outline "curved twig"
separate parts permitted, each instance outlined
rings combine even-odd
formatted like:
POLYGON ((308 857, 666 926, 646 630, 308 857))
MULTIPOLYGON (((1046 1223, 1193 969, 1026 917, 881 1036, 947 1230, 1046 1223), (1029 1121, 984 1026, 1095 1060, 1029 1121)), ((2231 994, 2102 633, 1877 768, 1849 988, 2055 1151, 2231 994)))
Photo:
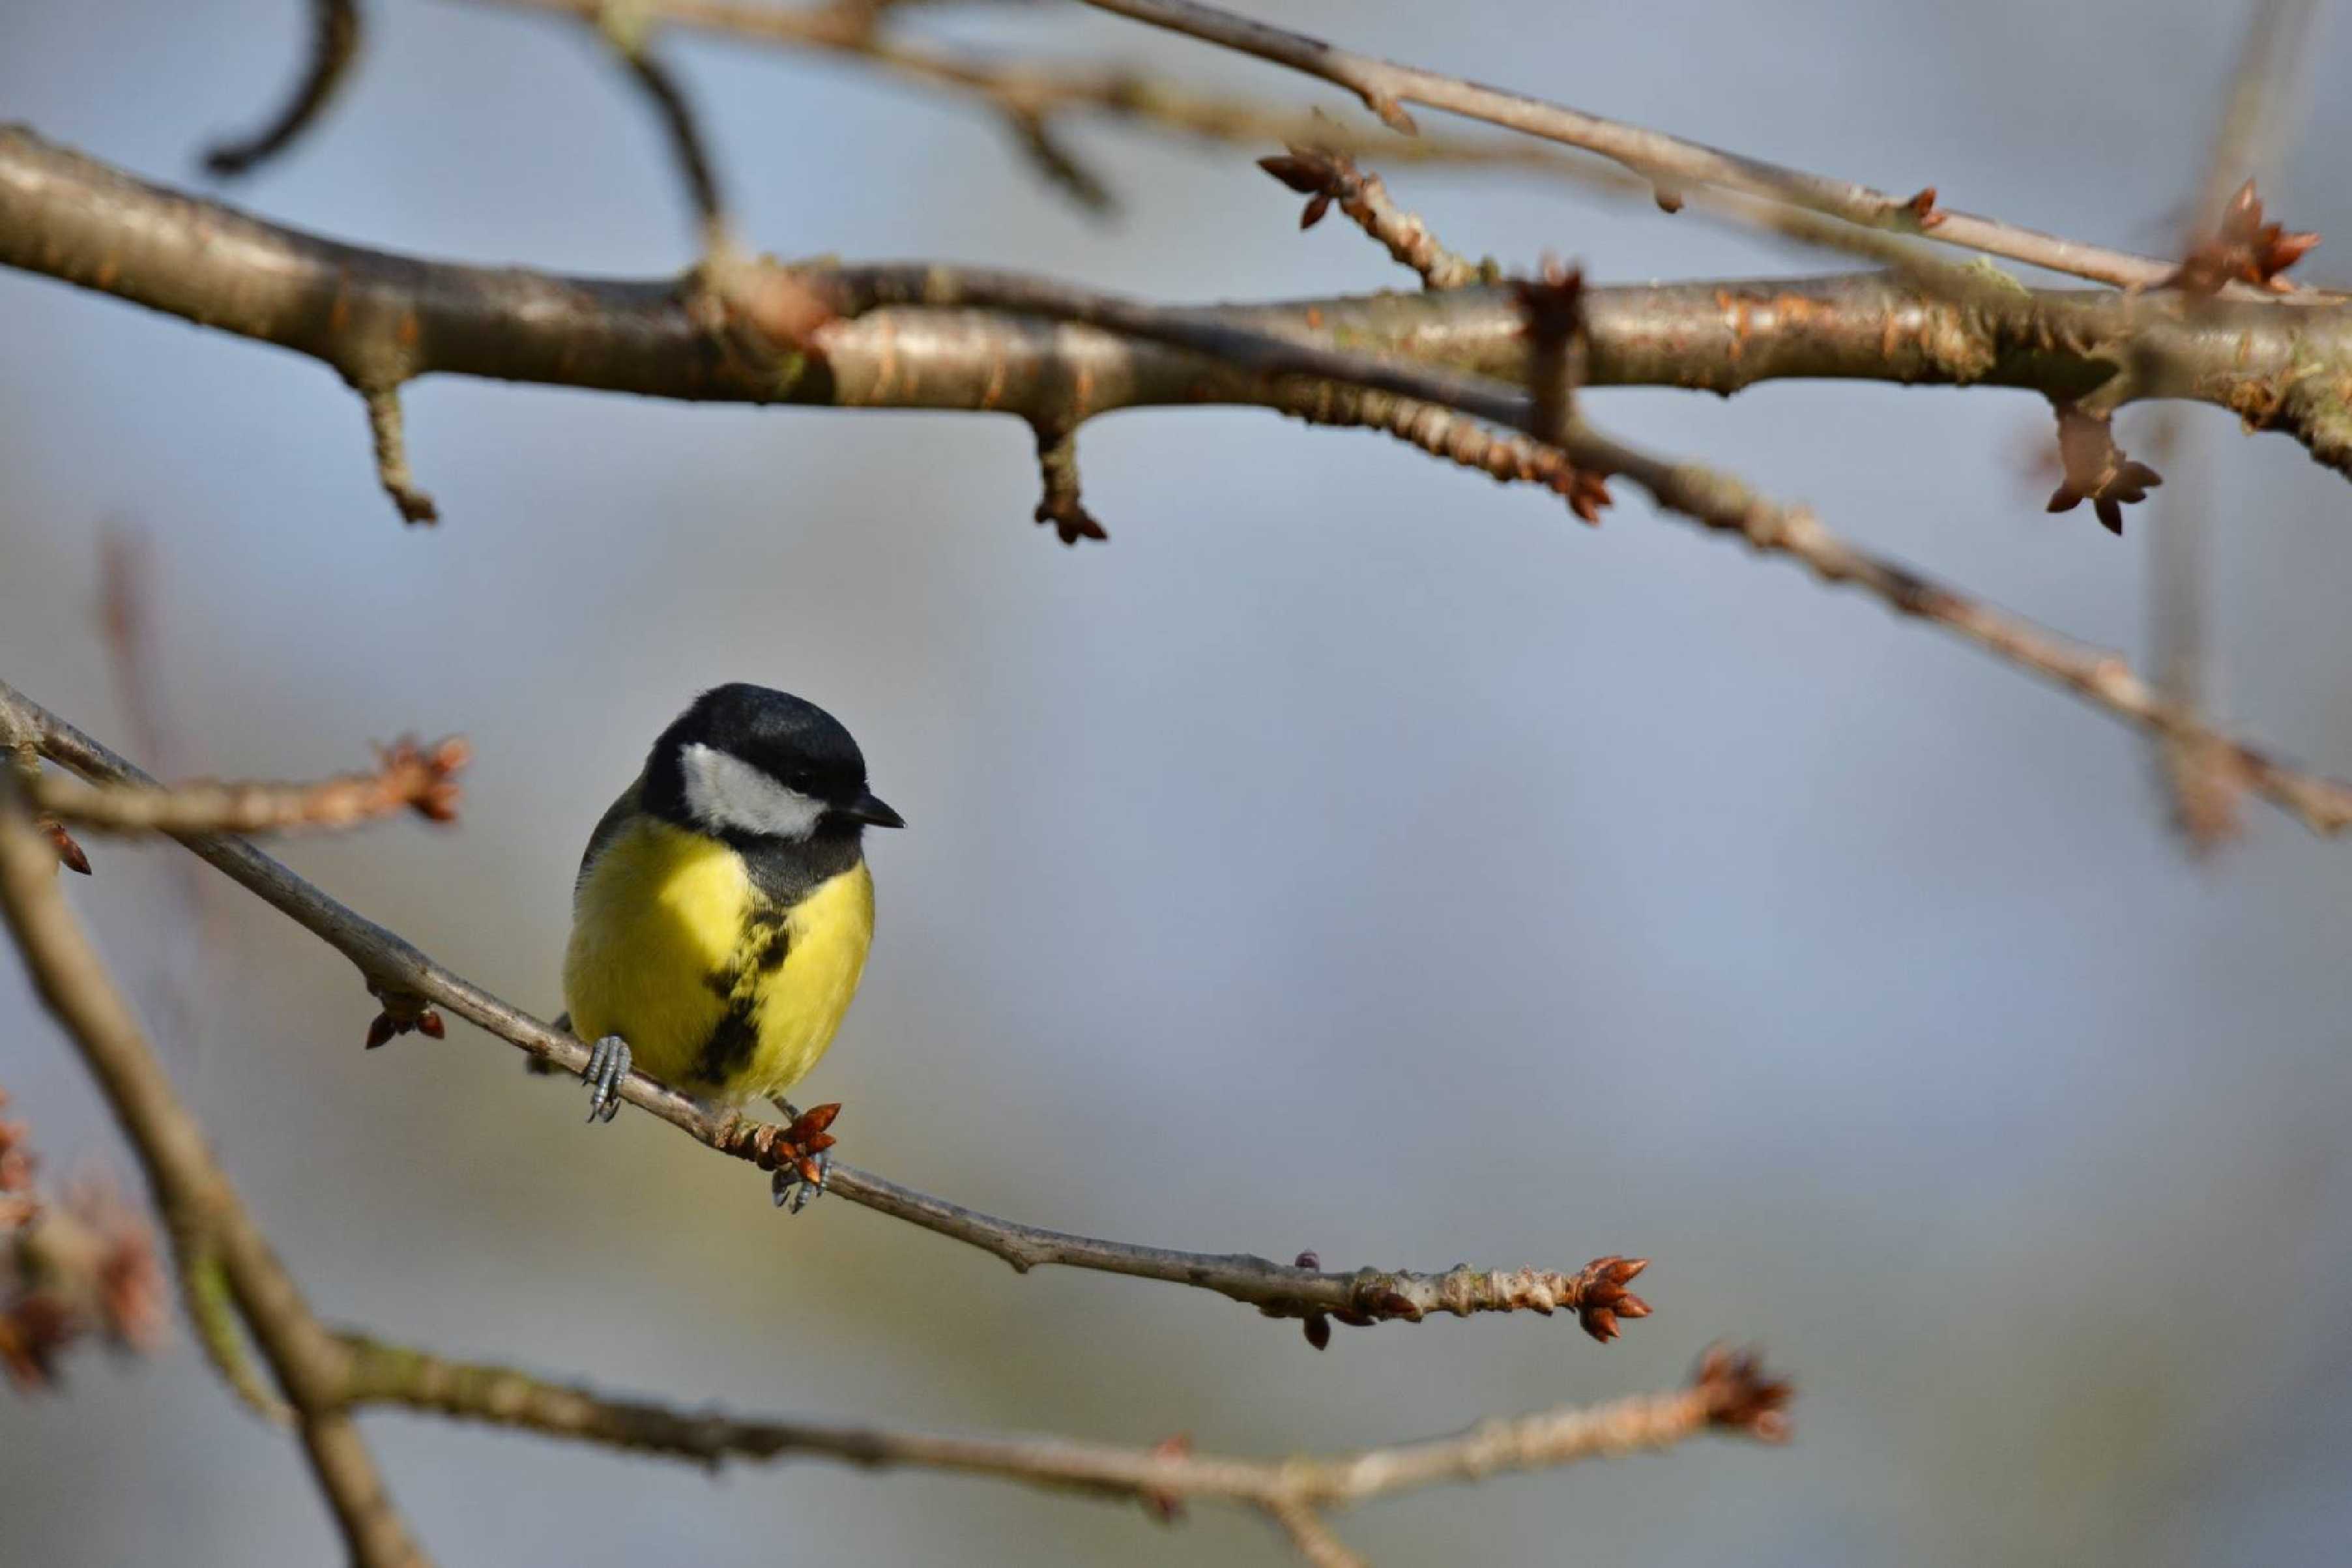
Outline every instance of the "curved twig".
POLYGON ((362 28, 356 0, 312 0, 310 52, 303 74, 291 96, 268 125, 248 138, 220 142, 205 154, 205 166, 214 174, 226 177, 240 175, 284 151, 321 115, 347 78, 360 46, 362 28))

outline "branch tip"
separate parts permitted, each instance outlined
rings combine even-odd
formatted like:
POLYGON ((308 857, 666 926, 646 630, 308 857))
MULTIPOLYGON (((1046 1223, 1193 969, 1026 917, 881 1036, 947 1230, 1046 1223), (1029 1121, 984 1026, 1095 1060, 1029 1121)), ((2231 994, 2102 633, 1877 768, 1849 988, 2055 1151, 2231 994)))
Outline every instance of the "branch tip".
POLYGON ((2123 531, 2122 506, 2143 501, 2148 489, 2161 486, 2161 477, 2148 465, 2128 458, 2113 439, 2110 416, 2086 413, 2072 403, 2055 403, 2058 445, 2063 478, 2050 498, 2045 510, 2053 514, 2070 510, 2084 500, 2092 500, 2099 522, 2118 537, 2123 531))
POLYGON ((238 177, 284 151, 320 117, 348 77, 362 38, 361 21, 355 0, 312 0, 310 54, 303 75, 287 103, 265 128, 249 138, 218 143, 205 153, 203 162, 207 171, 218 177, 238 177))
POLYGON ((397 390, 392 387, 362 388, 371 432, 373 455, 380 484, 407 524, 435 524, 438 520, 437 507, 430 495, 416 486, 406 455, 404 416, 397 390))
POLYGON ((2279 293, 2293 288, 2281 275, 2320 245, 2322 237, 2315 232, 2287 232, 2280 223, 2264 223, 2263 205, 2251 177, 2239 188, 2225 206, 2215 232, 2195 247, 2163 284, 2194 297, 2211 297, 2228 282, 2240 281, 2279 293))
POLYGON ((1033 422, 1043 493, 1032 517, 1038 524, 1051 523, 1065 546, 1075 546, 1082 540, 1108 541, 1108 532, 1082 503, 1074 428, 1045 421, 1033 422))

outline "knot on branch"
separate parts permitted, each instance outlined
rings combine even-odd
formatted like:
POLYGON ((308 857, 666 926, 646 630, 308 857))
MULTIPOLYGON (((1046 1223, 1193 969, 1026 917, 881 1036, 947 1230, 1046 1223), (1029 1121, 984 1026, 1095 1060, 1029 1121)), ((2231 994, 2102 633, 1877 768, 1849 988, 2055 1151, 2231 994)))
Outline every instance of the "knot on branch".
POLYGON ((375 1050, 399 1036, 415 1032, 436 1040, 446 1037, 446 1024, 441 1015, 422 995, 371 978, 367 988, 382 1004, 382 1009, 369 1026, 364 1042, 364 1049, 375 1050))
POLYGON ((839 1142, 826 1131, 841 1112, 842 1104, 831 1101, 801 1113, 788 1125, 740 1118, 732 1119, 710 1139, 716 1148, 771 1173, 788 1166, 812 1185, 823 1182, 824 1174, 816 1158, 839 1142))
POLYGON ((2122 505, 2144 500, 2147 490, 2161 484, 2160 475, 2149 466, 2131 459, 2114 443, 2109 416, 2084 413, 2073 404, 2056 405, 2059 452, 2064 477, 2047 502, 2048 512, 2068 511, 2086 499, 2092 501, 2099 521, 2111 533, 2122 533, 2122 505))
POLYGON ((1108 541, 1107 531, 1084 505, 1073 426, 1048 418, 1032 421, 1041 480, 1041 498, 1032 515, 1034 522, 1053 525, 1061 542, 1073 547, 1082 540, 1108 541))
POLYGON ((1396 205, 1379 175, 1362 170, 1344 153, 1310 145, 1288 142, 1286 154, 1259 159, 1259 166, 1288 188, 1308 197, 1298 224, 1302 230, 1315 226, 1335 205, 1370 236, 1383 245, 1393 260, 1414 270, 1430 289, 1450 289, 1496 279, 1493 264, 1476 265, 1445 248, 1418 216, 1396 205))
POLYGON ((1937 206, 1937 188, 1929 184, 1922 188, 1907 199, 1894 205, 1893 212, 1899 215, 1921 231, 1932 229, 1944 222, 1946 214, 1937 206))
POLYGON ((1517 280, 1511 286, 1529 343, 1528 386, 1533 405, 1530 417, 1531 434, 1555 447, 1564 444, 1572 416, 1574 393, 1583 380, 1586 337, 1582 272, 1547 258, 1538 279, 1517 280))
POLYGON ((37 825, 48 839, 56 852, 60 864, 69 869, 85 876, 91 874, 91 867, 86 853, 59 818, 52 815, 44 815, 37 818, 37 825))
POLYGON ((2286 232, 2281 223, 2263 223, 2264 211, 2253 179, 2242 185, 2225 207, 2216 231, 2196 246, 2165 284, 2194 296, 2212 296, 2227 282, 2241 281, 2282 292, 2290 287, 2279 276, 2318 246, 2322 237, 2315 232, 2286 232))
POLYGON ((1759 1352, 1752 1348, 1738 1350, 1719 1344, 1706 1349, 1694 1372, 1691 1388, 1700 1398, 1709 1426, 1773 1442, 1784 1441, 1791 1433, 1786 1409, 1794 1393, 1790 1382, 1769 1375, 1762 1368, 1759 1352))

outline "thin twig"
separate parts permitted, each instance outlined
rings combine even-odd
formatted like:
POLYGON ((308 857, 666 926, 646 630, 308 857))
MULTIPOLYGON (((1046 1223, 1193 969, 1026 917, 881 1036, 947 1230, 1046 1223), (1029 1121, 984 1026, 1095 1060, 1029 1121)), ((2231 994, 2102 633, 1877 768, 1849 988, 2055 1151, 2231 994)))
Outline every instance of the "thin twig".
POLYGON ((377 768, 307 784, 197 781, 158 789, 136 784, 88 784, 48 773, 31 783, 28 792, 37 809, 88 829, 117 833, 268 833, 304 829, 335 829, 408 811, 439 824, 455 820, 459 790, 454 776, 470 758, 467 742, 453 736, 426 748, 408 739, 381 749, 377 768))
POLYGON ((78 1046, 145 1171, 156 1207, 170 1225, 209 1237, 241 1311, 296 1416, 314 1473, 338 1520, 353 1561, 363 1568, 424 1568, 426 1560, 410 1538, 339 1394, 346 1352, 314 1317, 211 1153, 202 1129, 183 1105, 58 888, 53 857, 34 828, 13 774, 0 769, 0 903, 44 1003, 78 1046))
POLYGON ((1449 76, 1363 55, 1192 0, 1084 0, 1090 5, 1321 78, 1353 93, 1395 129, 1413 129, 1401 105, 1417 103, 1599 153, 1651 182, 1670 199, 1685 187, 1709 185, 1796 206, 1869 228, 1923 234, 1942 242, 2123 287, 2159 288, 2176 270, 2173 263, 2077 242, 1957 210, 1900 197, 1833 177, 1814 174, 1449 76))
POLYGON ((362 28, 356 0, 311 0, 310 52, 296 89, 268 125, 249 138, 222 142, 208 152, 204 162, 209 172, 224 177, 242 174, 285 150, 320 116, 348 77, 361 41, 362 28))
POLYGON ((1717 1347, 1705 1354, 1686 1386, 1668 1392, 1485 1422, 1457 1435, 1339 1454, 1265 1459, 1091 1444, 1048 1436, 955 1436, 818 1421, 751 1419, 606 1396, 500 1366, 467 1363, 352 1334, 342 1339, 349 1359, 347 1395, 354 1405, 394 1405, 715 1466, 730 1459, 828 1458, 868 1468, 915 1467, 977 1474, 1139 1500, 1217 1498, 1262 1506, 1345 1507, 1425 1487, 1669 1447, 1710 1429, 1777 1442, 1787 1436, 1788 1384, 1764 1371, 1753 1356, 1717 1347))
MULTIPOLYGON (((2211 456, 2175 408, 2161 409, 2149 443, 2175 483, 2151 529, 2147 584, 2150 658, 2158 690, 2185 712, 2203 719, 2212 700, 2208 551, 2212 491, 2206 470, 2211 456)), ((2268 182, 2296 84, 2306 77, 2317 0, 2256 0, 2205 167, 2190 197, 2181 248, 2190 258, 2221 228, 2232 192, 2244 177, 2268 182)), ((2158 772, 2171 805, 2170 819, 2193 854, 2211 853, 2240 832, 2242 784, 2224 750, 2195 738, 2164 734, 2155 743, 2158 772)))
POLYGON ((438 521, 437 506, 431 495, 417 485, 406 454, 404 412, 396 385, 360 386, 370 426, 373 452, 380 485, 407 524, 430 524, 438 521))
MULTIPOLYGON (((1054 1264, 1190 1286, 1254 1306, 1267 1316, 1357 1323, 1490 1312, 1574 1313, 1587 1332, 1602 1341, 1615 1337, 1620 1318, 1647 1316, 1648 1307, 1626 1289, 1644 1262, 1609 1255, 1570 1273, 1546 1269, 1327 1272, 1245 1254, 1202 1254, 1103 1240, 1002 1220, 835 1163, 831 1169, 828 1192, 991 1253, 1021 1271, 1054 1264)), ((560 1069, 577 1074, 587 1065, 589 1047, 457 976, 396 935, 349 910, 246 841, 216 835, 177 835, 194 852, 343 952, 381 995, 437 1004, 560 1069)), ((778 1127, 705 1105, 634 1074, 623 1083, 622 1097, 711 1147, 771 1171, 778 1159, 778 1127)), ((105 784, 152 784, 143 773, 45 709, 0 681, 0 744, 30 742, 47 757, 89 779, 105 784)))
POLYGON ((1311 144, 1290 144, 1286 155, 1261 158, 1258 165, 1291 189, 1310 197, 1299 221, 1301 229, 1313 226, 1334 204, 1398 262, 1420 275, 1426 289, 1444 289, 1500 281, 1500 268, 1493 263, 1475 264, 1444 247, 1418 216, 1396 205, 1378 174, 1363 171, 1348 155, 1311 144))
POLYGON ((652 53, 649 42, 643 35, 646 14, 634 4, 607 0, 597 7, 598 26, 655 109, 693 206, 705 254, 723 251, 730 244, 730 226, 713 157, 691 99, 670 68, 652 53))
MULTIPOLYGON (((1128 65, 1013 61, 919 43, 886 33, 838 6, 791 6, 731 0, 628 0, 644 25, 672 26, 766 44, 814 50, 922 84, 971 95, 1003 116, 1026 144, 1033 127, 1047 129, 1058 115, 1080 114, 1150 127, 1217 145, 1256 148, 1309 140, 1342 152, 1377 153, 1386 163, 1526 169, 1609 187, 1624 182, 1621 176, 1518 138, 1402 138, 1382 130, 1363 133, 1309 109, 1200 93, 1128 65)), ((612 0, 496 0, 505 5, 596 20, 612 0)), ((1091 174, 1075 184, 1057 169, 1054 177, 1092 205, 1105 193, 1091 174)))

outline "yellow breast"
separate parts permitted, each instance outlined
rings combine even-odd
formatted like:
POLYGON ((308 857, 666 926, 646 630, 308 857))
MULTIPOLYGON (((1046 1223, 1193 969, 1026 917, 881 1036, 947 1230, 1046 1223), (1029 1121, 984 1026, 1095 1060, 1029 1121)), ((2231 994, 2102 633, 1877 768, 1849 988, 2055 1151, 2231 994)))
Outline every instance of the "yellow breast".
POLYGON ((729 1100, 782 1095, 808 1072, 827 1049, 859 983, 873 926, 873 883, 862 862, 818 885, 788 910, 761 894, 740 856, 719 841, 646 817, 626 826, 597 856, 579 885, 564 974, 565 996, 576 1035, 591 1040, 611 1033, 628 1041, 637 1069, 675 1088, 729 1100))

